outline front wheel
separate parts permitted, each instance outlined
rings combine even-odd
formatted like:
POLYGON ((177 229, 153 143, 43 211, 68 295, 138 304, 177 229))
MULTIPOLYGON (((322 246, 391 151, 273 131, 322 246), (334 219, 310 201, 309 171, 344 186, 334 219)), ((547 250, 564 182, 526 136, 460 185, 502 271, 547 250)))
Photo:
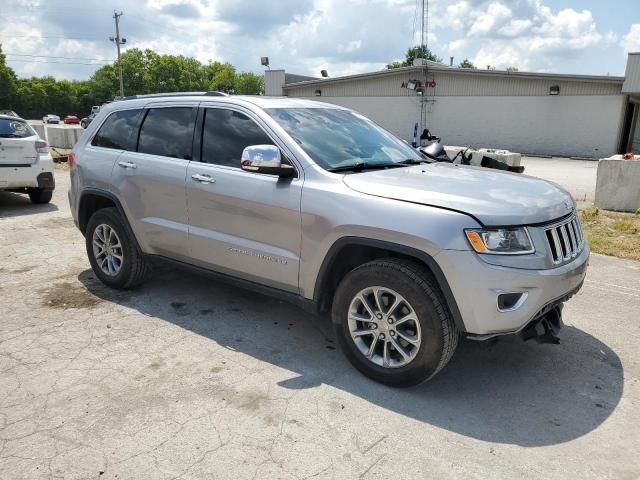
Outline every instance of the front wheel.
POLYGON ((417 263, 393 259, 385 259, 370 262, 356 268, 347 274, 338 287, 333 301, 332 318, 338 340, 347 357, 354 366, 368 377, 385 384, 401 387, 414 385, 431 378, 447 364, 456 349, 458 338, 458 332, 438 286, 427 270, 417 263))

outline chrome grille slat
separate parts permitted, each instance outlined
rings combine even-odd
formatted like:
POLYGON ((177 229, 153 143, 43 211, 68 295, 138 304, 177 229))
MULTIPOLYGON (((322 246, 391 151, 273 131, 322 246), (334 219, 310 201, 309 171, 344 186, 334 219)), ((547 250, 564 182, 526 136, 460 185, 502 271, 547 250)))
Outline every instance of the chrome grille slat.
POLYGON ((574 225, 574 220, 572 220, 568 225, 567 227, 569 231, 570 239, 572 243, 573 247, 572 252, 572 257, 576 256, 578 252, 578 245, 577 236, 575 232, 574 225))
POLYGON ((563 251, 562 252, 563 258, 564 260, 568 260, 570 258, 571 254, 571 245, 570 247, 567 231, 567 226, 568 225, 564 224, 559 227, 560 233, 562 236, 563 251))
POLYGON ((582 251, 584 244, 584 237, 578 217, 575 215, 568 219, 545 229, 546 238, 549 244, 549 248, 553 262, 556 265, 566 262, 576 257, 582 251))
POLYGON ((554 263, 558 263, 561 261, 562 257, 562 252, 559 238, 558 233, 555 228, 551 230, 552 239, 553 239, 555 255, 554 259, 554 263))

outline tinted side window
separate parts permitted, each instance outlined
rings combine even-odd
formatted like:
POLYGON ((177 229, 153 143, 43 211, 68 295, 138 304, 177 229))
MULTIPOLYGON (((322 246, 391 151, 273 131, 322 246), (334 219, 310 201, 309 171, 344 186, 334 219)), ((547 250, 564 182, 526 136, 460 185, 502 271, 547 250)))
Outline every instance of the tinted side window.
POLYGON ((92 145, 107 148, 135 151, 135 145, 137 134, 137 128, 138 117, 141 112, 141 109, 133 109, 114 112, 104 122, 94 137, 91 143, 92 145))
POLYGON ((192 158, 192 144, 194 124, 194 109, 190 107, 173 107, 169 108, 154 108, 150 109, 141 126, 138 144, 138 152, 189 160, 192 158))
POLYGON ((207 109, 205 113, 202 144, 202 162, 240 168, 241 155, 244 148, 251 145, 267 144, 272 145, 272 141, 254 121, 244 114, 230 110, 220 109, 207 109))

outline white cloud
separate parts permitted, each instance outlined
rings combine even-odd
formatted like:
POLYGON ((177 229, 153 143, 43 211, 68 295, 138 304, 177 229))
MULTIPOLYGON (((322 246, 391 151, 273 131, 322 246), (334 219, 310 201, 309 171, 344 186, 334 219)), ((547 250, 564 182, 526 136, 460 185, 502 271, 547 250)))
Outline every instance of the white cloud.
POLYGON ((640 52, 640 23, 632 24, 629 31, 622 39, 621 44, 624 49, 625 53, 634 52, 640 52))
POLYGON ((498 69, 515 66, 522 70, 532 68, 545 71, 555 65, 557 58, 575 58, 593 47, 614 42, 616 36, 612 33, 600 33, 591 12, 587 10, 578 11, 570 8, 554 11, 539 0, 485 1, 469 1, 463 0, 448 7, 446 12, 454 18, 449 20, 454 29, 464 30, 467 41, 459 39, 449 42, 450 53, 468 55, 477 66, 490 65, 498 69), (470 50, 476 51, 469 55, 470 50))
POLYGON ((486 12, 479 14, 473 23, 467 35, 471 37, 476 36, 481 36, 489 34, 496 31, 500 27, 506 24, 512 18, 512 10, 500 2, 492 2, 487 8, 486 12))
POLYGON ((446 9, 446 17, 448 21, 450 27, 456 30, 461 30, 466 24, 471 8, 468 2, 464 0, 449 6, 446 9))

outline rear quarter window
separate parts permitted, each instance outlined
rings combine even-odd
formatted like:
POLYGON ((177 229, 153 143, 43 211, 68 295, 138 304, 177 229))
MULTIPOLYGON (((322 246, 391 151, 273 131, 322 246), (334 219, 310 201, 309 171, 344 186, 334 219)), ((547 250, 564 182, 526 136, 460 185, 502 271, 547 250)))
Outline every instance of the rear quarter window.
POLYGON ((92 145, 105 148, 118 149, 130 151, 135 151, 136 146, 138 122, 142 109, 132 109, 119 111, 110 114, 109 116, 101 126, 91 142, 92 145))
POLYGON ((36 132, 25 122, 20 120, 12 119, 0 118, 0 138, 25 138, 30 137, 36 135, 36 132))

